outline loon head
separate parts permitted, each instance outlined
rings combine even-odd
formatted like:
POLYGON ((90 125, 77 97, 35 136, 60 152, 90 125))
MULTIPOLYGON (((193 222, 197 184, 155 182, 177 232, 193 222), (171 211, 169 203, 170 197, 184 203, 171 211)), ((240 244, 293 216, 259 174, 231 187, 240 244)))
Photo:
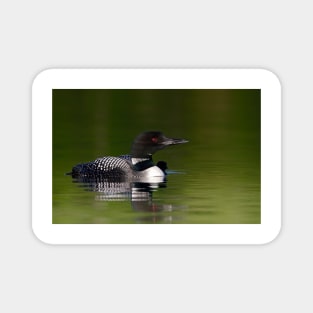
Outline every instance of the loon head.
POLYGON ((159 131, 148 131, 138 135, 135 139, 132 145, 131 154, 132 158, 149 158, 153 154, 159 150, 163 149, 168 146, 178 144, 187 143, 188 141, 184 139, 180 139, 170 138, 165 137, 163 133, 159 131))

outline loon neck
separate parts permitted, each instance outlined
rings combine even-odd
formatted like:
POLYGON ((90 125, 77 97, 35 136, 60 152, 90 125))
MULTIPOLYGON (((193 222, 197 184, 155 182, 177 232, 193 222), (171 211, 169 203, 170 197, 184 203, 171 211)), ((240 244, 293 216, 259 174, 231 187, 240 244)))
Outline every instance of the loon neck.
POLYGON ((131 161, 133 165, 135 170, 140 171, 144 170, 152 166, 154 166, 152 159, 152 157, 151 155, 144 158, 136 158, 132 157, 131 160, 131 161))
POLYGON ((132 157, 131 160, 132 164, 135 165, 139 163, 148 161, 152 161, 152 157, 151 156, 147 156, 147 157, 138 158, 136 157, 132 157))

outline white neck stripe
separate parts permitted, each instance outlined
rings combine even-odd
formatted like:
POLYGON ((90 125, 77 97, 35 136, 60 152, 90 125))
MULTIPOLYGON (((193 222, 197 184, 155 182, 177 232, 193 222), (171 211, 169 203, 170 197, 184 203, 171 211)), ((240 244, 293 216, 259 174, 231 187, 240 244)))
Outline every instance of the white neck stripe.
POLYGON ((146 161, 150 159, 147 158, 131 158, 132 164, 134 165, 140 162, 146 161))

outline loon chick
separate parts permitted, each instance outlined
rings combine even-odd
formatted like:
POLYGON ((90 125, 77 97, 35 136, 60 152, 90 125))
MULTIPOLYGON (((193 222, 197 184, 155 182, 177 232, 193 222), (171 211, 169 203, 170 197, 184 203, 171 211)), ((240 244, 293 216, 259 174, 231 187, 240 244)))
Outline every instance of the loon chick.
POLYGON ((84 177, 93 178, 97 178, 131 180, 153 177, 164 177, 167 166, 166 162, 160 160, 155 167, 152 159, 152 155, 159 150, 171 145, 181 144, 188 142, 187 140, 170 138, 165 137, 162 132, 156 131, 148 131, 137 136, 133 142, 130 155, 122 155, 118 157, 114 157, 110 156, 99 158, 91 162, 79 164, 73 167, 71 174, 73 178, 80 178, 84 177))

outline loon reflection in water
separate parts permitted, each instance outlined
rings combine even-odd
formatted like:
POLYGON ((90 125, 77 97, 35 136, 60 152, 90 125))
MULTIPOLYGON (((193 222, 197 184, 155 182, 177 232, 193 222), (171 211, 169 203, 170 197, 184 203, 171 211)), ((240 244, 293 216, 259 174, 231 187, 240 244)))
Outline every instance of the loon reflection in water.
MULTIPOLYGON (((134 182, 119 182, 108 179, 92 178, 84 177, 82 178, 74 178, 72 182, 76 183, 81 187, 88 191, 97 192, 96 200, 101 201, 129 201, 134 211, 139 212, 151 212, 155 213, 162 212, 170 212, 183 209, 186 207, 179 205, 180 206, 169 204, 163 204, 153 201, 153 193, 160 188, 166 188, 166 178, 161 181, 152 183, 134 182)), ((155 222, 171 223, 173 218, 172 216, 162 216, 152 215, 141 218, 137 222, 144 222, 157 223, 155 222)))

